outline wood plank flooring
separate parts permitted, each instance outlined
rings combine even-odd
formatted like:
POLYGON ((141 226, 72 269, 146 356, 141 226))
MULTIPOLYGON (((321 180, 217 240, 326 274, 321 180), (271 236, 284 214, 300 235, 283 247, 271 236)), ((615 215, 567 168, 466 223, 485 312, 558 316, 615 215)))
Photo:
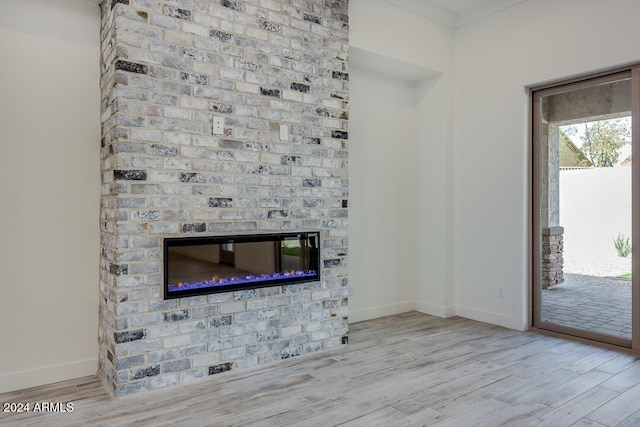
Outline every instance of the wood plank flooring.
POLYGON ((394 426, 575 426, 640 426, 640 360, 627 353, 529 332, 517 332, 461 318, 442 319, 414 312, 350 324, 350 344, 252 369, 223 373, 185 385, 117 398, 111 398, 95 376, 0 395, 0 402, 73 402, 73 413, 0 413, 0 425, 15 426, 270 426, 394 426))

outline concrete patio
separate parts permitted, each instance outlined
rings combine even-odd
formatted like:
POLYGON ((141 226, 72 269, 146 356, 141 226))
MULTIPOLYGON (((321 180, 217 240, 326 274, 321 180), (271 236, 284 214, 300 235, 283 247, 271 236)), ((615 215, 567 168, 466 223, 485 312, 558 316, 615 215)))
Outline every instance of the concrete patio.
POLYGON ((542 291, 542 304, 541 317, 542 321, 618 337, 630 340, 632 323, 631 318, 632 309, 631 304, 631 280, 573 274, 565 274, 565 283, 554 288, 542 291))

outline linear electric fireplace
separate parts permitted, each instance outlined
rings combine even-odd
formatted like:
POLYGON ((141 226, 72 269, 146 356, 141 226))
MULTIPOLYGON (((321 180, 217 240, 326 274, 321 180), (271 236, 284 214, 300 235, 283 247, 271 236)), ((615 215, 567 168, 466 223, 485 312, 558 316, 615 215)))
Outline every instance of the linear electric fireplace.
POLYGON ((164 298, 169 299, 197 295, 278 285, 315 281, 320 280, 319 232, 302 232, 296 233, 174 238, 165 238, 163 251, 164 259, 164 298))

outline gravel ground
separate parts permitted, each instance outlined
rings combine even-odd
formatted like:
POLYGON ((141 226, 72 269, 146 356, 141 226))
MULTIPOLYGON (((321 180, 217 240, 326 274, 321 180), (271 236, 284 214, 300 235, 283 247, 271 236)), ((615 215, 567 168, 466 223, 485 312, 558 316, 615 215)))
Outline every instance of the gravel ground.
POLYGON ((570 285, 576 284, 597 285, 602 285, 624 287, 631 287, 631 280, 625 279, 621 279, 613 277, 605 277, 585 275, 575 274, 564 274, 565 284, 570 285))
POLYGON ((569 274, 578 275, 596 276, 601 277, 616 277, 625 274, 630 273, 632 267, 630 258, 614 259, 602 259, 604 258, 590 259, 585 257, 581 258, 576 257, 572 258, 570 252, 568 257, 565 251, 565 258, 564 271, 565 275, 569 274))

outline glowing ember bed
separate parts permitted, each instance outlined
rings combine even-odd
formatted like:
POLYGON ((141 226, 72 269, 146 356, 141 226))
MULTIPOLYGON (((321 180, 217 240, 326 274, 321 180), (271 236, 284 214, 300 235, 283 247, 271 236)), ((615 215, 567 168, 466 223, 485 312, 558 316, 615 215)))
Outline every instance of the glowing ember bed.
POLYGON ((315 281, 320 280, 319 269, 320 265, 319 232, 292 233, 174 238, 164 238, 163 256, 164 260, 164 298, 168 299, 205 294, 315 281))

